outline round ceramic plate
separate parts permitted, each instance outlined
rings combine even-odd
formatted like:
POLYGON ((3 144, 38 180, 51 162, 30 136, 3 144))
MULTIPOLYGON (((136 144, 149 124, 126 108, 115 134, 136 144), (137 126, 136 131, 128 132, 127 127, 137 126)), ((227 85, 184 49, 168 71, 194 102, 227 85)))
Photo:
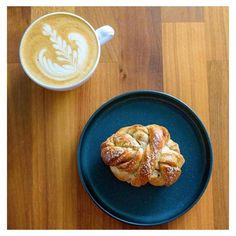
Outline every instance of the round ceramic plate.
POLYGON ((94 113, 85 126, 80 139, 77 158, 79 175, 85 189, 93 200, 100 208, 111 216, 121 221, 132 224, 139 225, 155 225, 169 222, 173 220, 186 212, 199 200, 207 185, 211 174, 212 166, 212 150, 209 137, 204 126, 196 114, 185 104, 176 98, 165 93, 154 91, 136 91, 120 95, 111 99, 103 105, 94 113), (185 163, 182 169, 182 174, 178 181, 173 185, 169 187, 155 187, 149 184, 138 188, 134 187, 127 183, 119 181, 114 177, 109 168, 102 162, 100 154, 100 144, 121 127, 133 125, 134 124, 140 124, 144 125, 153 124, 157 124, 165 126, 169 131, 172 139, 179 144, 180 149, 185 159, 185 163))

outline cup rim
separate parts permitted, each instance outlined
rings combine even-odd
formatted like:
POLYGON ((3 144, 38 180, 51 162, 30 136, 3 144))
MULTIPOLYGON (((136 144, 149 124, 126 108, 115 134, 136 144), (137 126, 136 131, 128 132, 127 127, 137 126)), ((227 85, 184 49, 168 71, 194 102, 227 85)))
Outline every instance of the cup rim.
POLYGON ((28 26, 24 32, 20 42, 19 51, 19 60, 22 67, 27 76, 34 82, 39 85, 47 89, 59 91, 69 90, 78 87, 87 81, 94 72, 98 64, 100 57, 101 51, 101 47, 98 36, 95 30, 91 24, 86 20, 80 16, 76 14, 68 12, 58 11, 59 12, 54 12, 42 15, 36 19, 28 26), (79 19, 88 25, 88 26, 93 32, 95 36, 97 44, 98 51, 96 60, 92 68, 86 76, 82 79, 78 81, 68 85, 63 86, 49 85, 39 80, 30 74, 30 73, 24 64, 22 60, 22 51, 21 53, 22 43, 24 38, 26 34, 34 25, 34 24, 42 19, 51 15, 56 15, 58 14, 69 15, 75 17, 79 19))

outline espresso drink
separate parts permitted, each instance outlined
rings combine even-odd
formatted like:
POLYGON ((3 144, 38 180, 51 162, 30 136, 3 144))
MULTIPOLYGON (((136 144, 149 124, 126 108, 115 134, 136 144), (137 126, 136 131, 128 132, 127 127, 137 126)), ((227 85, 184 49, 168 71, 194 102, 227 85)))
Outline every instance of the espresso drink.
POLYGON ((25 70, 30 77, 46 85, 60 87, 72 85, 85 78, 93 69, 97 62, 99 54, 99 45, 95 33, 86 22, 75 16, 61 13, 57 13, 43 17, 34 23, 28 28, 23 37, 21 42, 20 53, 21 62, 25 70))

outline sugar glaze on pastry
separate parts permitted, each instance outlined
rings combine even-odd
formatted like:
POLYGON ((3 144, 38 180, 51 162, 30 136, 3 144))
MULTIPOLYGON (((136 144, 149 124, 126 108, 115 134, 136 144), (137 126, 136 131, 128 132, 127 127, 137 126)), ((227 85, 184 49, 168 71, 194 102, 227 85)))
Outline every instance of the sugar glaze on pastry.
POLYGON ((153 124, 151 125, 143 126, 138 124, 122 128, 101 144, 101 156, 104 163, 109 166, 112 172, 118 180, 129 182, 132 186, 139 187, 148 183, 149 183, 155 186, 168 186, 173 184, 177 181, 181 174, 181 168, 185 161, 182 155, 181 155, 179 147, 177 143, 170 139, 170 135, 168 131, 165 127, 153 124))

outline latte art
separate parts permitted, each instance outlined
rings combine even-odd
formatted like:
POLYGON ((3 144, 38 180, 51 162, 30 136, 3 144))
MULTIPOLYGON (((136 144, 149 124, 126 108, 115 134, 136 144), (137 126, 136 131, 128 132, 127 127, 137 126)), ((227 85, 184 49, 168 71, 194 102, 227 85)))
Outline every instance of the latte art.
POLYGON ((75 32, 69 33, 67 42, 59 36, 56 30, 52 28, 49 24, 44 24, 42 31, 43 35, 48 36, 52 44, 53 48, 55 48, 56 57, 57 61, 62 61, 67 64, 60 65, 45 56, 46 48, 41 49, 38 56, 39 60, 39 67, 42 72, 47 76, 53 79, 58 80, 66 80, 68 76, 73 76, 80 68, 85 62, 87 56, 88 46, 86 39, 80 34, 75 32), (77 50, 72 50, 70 43, 70 41, 74 41, 77 46, 77 50))
POLYGON ((85 22, 81 19, 73 15, 60 13, 48 15, 38 20, 29 27, 25 33, 21 43, 20 52, 21 62, 27 74, 31 77, 44 84, 60 87, 68 86, 84 79, 93 69, 97 62, 99 55, 99 46, 97 38, 93 29, 85 22))

